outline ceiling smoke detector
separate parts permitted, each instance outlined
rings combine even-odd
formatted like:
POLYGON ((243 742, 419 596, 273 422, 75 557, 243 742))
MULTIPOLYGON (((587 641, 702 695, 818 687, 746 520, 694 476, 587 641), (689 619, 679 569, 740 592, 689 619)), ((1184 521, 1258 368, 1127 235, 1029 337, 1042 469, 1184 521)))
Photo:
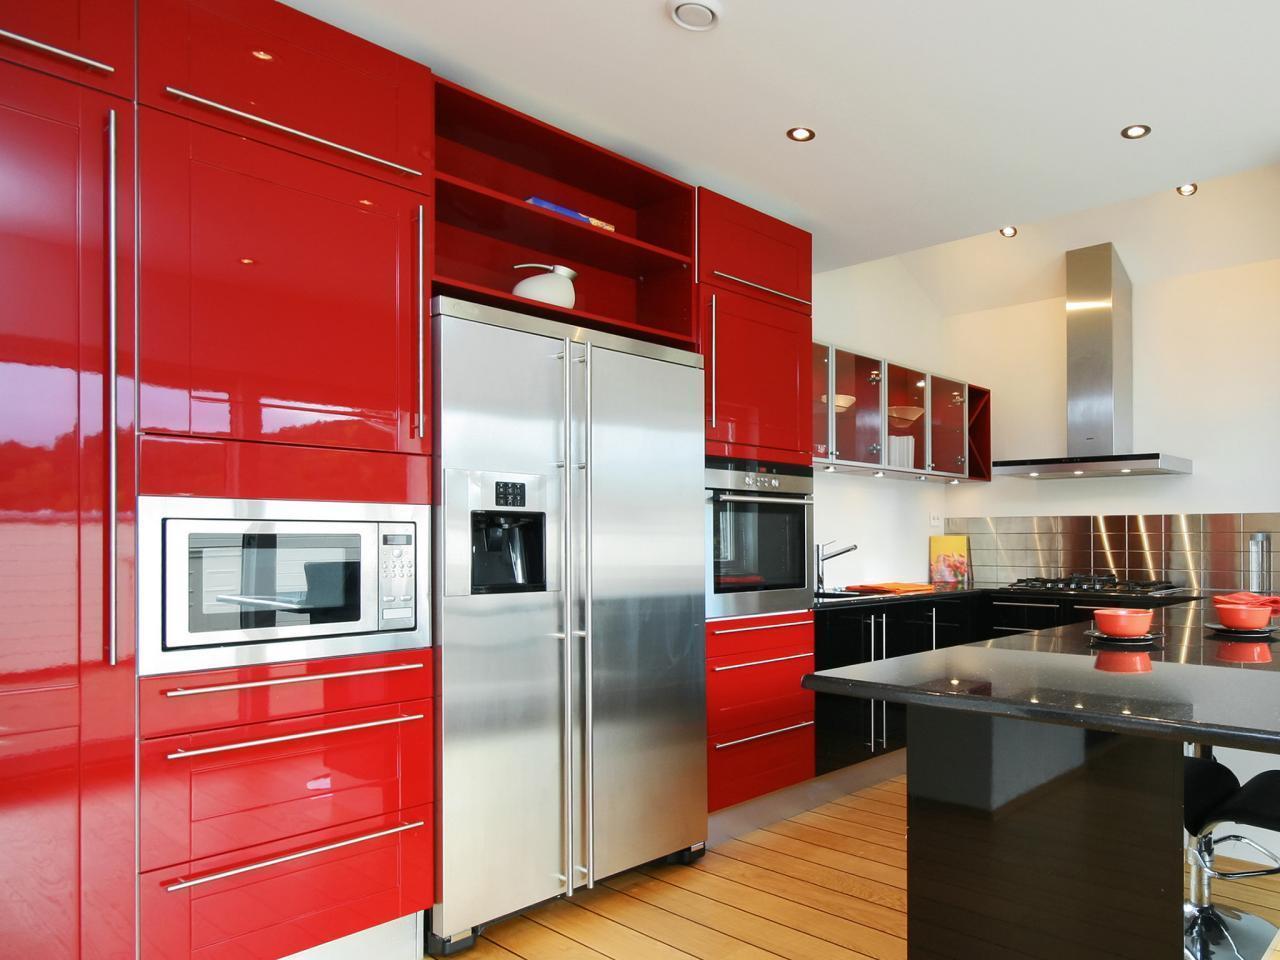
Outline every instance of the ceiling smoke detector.
POLYGON ((667 0, 666 8, 671 18, 678 26, 692 31, 701 32, 710 30, 717 26, 722 18, 723 12, 721 0, 667 0))

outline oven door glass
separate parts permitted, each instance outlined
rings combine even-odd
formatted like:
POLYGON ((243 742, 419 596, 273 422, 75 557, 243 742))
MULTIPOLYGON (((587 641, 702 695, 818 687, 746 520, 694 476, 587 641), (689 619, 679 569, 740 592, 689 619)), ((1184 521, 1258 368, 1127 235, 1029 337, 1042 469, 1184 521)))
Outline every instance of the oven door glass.
POLYGON ((375 628, 377 615, 375 550, 376 524, 209 521, 167 521, 166 526, 166 648, 248 643, 362 632, 375 628))
POLYGON ((712 542, 713 591, 722 594, 805 588, 808 557, 806 543, 807 505, 779 497, 777 503, 745 502, 716 499, 714 505, 712 542))

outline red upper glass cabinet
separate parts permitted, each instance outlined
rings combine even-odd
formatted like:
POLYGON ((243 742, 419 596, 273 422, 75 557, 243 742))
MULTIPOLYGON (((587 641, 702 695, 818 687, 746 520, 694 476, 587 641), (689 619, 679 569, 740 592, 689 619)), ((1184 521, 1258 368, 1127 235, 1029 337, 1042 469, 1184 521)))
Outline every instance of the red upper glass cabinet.
POLYGON ((377 451, 429 453, 430 344, 425 305, 429 281, 429 205, 422 195, 337 167, 144 107, 140 114, 142 349, 141 425, 149 431, 377 451))
POLYGON ((757 299, 705 285, 701 287, 702 341, 706 364, 706 434, 708 455, 802 463, 811 462, 813 416, 811 399, 812 359, 811 327, 809 317, 757 299))
POLYGON ((835 430, 835 460, 880 466, 883 462, 884 429, 883 361, 836 349, 834 353, 834 386, 833 395, 835 430))
POLYGON ((931 374, 929 378, 930 442, 929 469, 935 472, 967 478, 967 384, 931 374))
POLYGON ((126 98, 132 97, 134 82, 134 0, 0 0, 0 58, 126 98))
POLYGON ((831 349, 828 345, 814 342, 812 346, 812 358, 811 374, 812 378, 813 458, 821 460, 830 460, 832 451, 831 428, 830 380, 831 349))
POLYGON ((928 378, 924 373, 890 363, 887 366, 886 412, 887 430, 885 456, 885 465, 894 469, 921 471, 927 470, 927 452, 928 435, 927 398, 928 378))

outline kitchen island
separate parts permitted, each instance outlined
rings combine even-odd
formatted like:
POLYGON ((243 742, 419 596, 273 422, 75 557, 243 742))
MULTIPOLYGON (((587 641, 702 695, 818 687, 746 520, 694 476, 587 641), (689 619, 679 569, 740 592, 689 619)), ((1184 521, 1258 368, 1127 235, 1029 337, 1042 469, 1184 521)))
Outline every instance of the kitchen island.
POLYGON ((1184 742, 1280 752, 1280 668, 1267 645, 1225 644, 1207 632, 1211 601, 1156 610, 1154 626, 1165 638, 1147 648, 1094 645, 1081 624, 822 671, 805 677, 804 686, 822 693, 903 703, 907 705, 909 866, 909 937, 911 958, 1174 958, 1181 955, 1183 853, 1182 760, 1184 742))

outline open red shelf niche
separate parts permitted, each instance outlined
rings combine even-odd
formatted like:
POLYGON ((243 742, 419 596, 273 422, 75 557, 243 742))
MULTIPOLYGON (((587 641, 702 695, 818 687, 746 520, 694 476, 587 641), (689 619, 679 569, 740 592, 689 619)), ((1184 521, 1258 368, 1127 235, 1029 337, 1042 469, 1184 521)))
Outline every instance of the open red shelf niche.
POLYGON ((974 480, 988 481, 992 480, 991 457, 991 421, 990 390, 985 388, 970 384, 968 388, 968 449, 969 479, 974 480))
POLYGON ((528 311, 687 346, 696 340, 693 292, 694 192, 690 186, 444 80, 436 80, 436 271, 438 285, 453 287, 451 291, 520 309, 536 303, 509 293, 528 272, 512 270, 513 265, 528 262, 565 264, 578 272, 576 309, 567 312, 541 303, 528 311), (609 231, 524 203, 533 195, 614 224, 616 231, 609 231))

